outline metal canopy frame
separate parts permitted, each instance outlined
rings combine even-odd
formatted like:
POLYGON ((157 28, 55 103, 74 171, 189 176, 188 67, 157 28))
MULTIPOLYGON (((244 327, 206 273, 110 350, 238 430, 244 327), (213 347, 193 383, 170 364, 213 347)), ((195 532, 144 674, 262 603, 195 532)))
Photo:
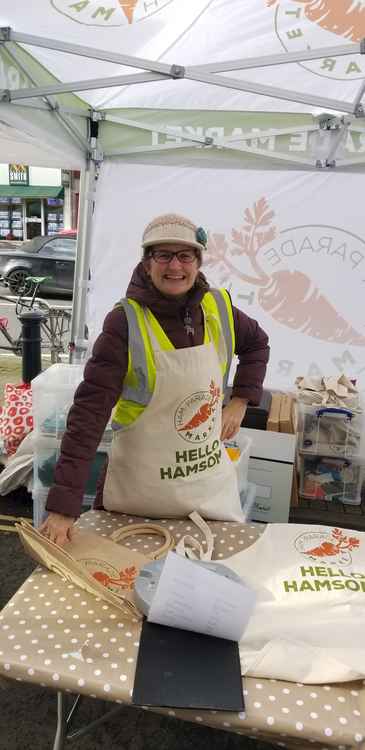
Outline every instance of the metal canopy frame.
MULTIPOLYGON (((228 72, 307 61, 330 56, 334 57, 365 53, 365 38, 359 43, 328 47, 294 53, 286 53, 193 66, 173 65, 48 38, 16 32, 9 27, 2 27, 0 31, 0 43, 13 42, 52 50, 143 70, 143 73, 134 73, 116 76, 38 86, 30 77, 12 51, 6 49, 34 85, 30 88, 0 90, 0 102, 33 106, 54 111, 68 132, 84 148, 88 158, 95 158, 90 145, 71 124, 65 115, 76 115, 82 117, 90 117, 92 111, 100 112, 100 119, 166 135, 168 130, 107 114, 102 108, 83 113, 69 108, 63 108, 54 98, 58 94, 132 85, 142 83, 169 80, 188 80, 256 94, 276 99, 290 101, 358 117, 365 116, 361 101, 365 92, 365 81, 361 83, 355 99, 351 102, 307 94, 297 91, 245 81, 219 74, 228 72), (36 98, 43 100, 36 105, 31 102, 36 98)), ((243 143, 253 138, 252 132, 237 139, 227 138, 207 139, 181 135, 183 144, 170 144, 146 146, 146 152, 198 146, 225 148, 232 150, 242 150, 256 155, 268 156, 264 149, 253 149, 243 143)), ((329 158, 321 161, 306 159, 276 152, 269 157, 309 166, 333 167, 336 150, 331 143, 329 158)), ((108 156, 133 154, 132 148, 104 152, 108 156)), ((305 129, 283 128, 274 132, 279 135, 300 132, 305 129)), ((336 128, 349 128, 349 123, 343 119, 336 122, 336 128)), ((143 152, 143 147, 137 147, 135 153, 143 152)), ((340 160, 337 164, 345 166, 345 160, 340 160)))
POLYGON ((0 99, 11 101, 77 91, 82 91, 135 84, 158 80, 185 79, 242 91, 254 93, 272 98, 296 102, 355 115, 362 113, 360 102, 364 92, 364 84, 362 83, 355 101, 349 102, 313 95, 306 95, 298 91, 254 83, 216 74, 236 70, 242 70, 311 60, 329 56, 339 56, 359 54, 365 54, 365 39, 358 43, 293 53, 288 53, 228 61, 224 63, 213 63, 202 66, 184 66, 177 64, 172 65, 151 60, 107 51, 52 39, 14 32, 10 27, 2 27, 0 31, 0 43, 12 42, 41 47, 138 69, 143 69, 144 73, 110 77, 56 84, 44 87, 37 87, 15 91, 7 89, 0 90, 0 99))
POLYGON ((231 72, 301 62, 329 57, 335 57, 365 53, 365 39, 356 44, 349 44, 304 51, 230 60, 225 62, 191 66, 173 65, 66 42, 60 40, 19 33, 7 26, 0 29, 0 44, 6 45, 7 53, 32 84, 30 88, 0 90, 0 103, 33 108, 53 113, 68 134, 84 152, 86 163, 80 191, 80 211, 72 322, 73 361, 80 361, 87 346, 85 338, 86 303, 90 257, 90 239, 97 177, 104 156, 110 157, 191 148, 217 149, 257 156, 310 168, 348 167, 365 164, 365 155, 348 159, 336 159, 337 150, 349 131, 364 132, 365 128, 353 124, 353 119, 365 117, 362 102, 365 91, 365 81, 362 82, 353 101, 344 101, 239 79, 224 74, 231 72), (179 134, 179 142, 108 150, 103 154, 99 148, 98 137, 99 124, 104 121, 164 135, 172 133, 166 128, 111 115, 106 108, 83 110, 61 106, 56 97, 61 94, 161 81, 184 79, 286 101, 300 103, 327 111, 335 111, 336 115, 323 115, 318 122, 308 126, 273 128, 257 133, 249 132, 236 136, 209 138, 179 134), (28 45, 125 66, 142 72, 39 86, 22 64, 13 48, 9 49, 8 43, 28 45), (265 149, 248 145, 253 138, 274 135, 286 135, 302 132, 315 132, 321 130, 329 131, 328 148, 325 159, 311 158, 275 151, 268 153, 265 149), (68 117, 76 117, 89 120, 89 138, 85 137, 68 117))

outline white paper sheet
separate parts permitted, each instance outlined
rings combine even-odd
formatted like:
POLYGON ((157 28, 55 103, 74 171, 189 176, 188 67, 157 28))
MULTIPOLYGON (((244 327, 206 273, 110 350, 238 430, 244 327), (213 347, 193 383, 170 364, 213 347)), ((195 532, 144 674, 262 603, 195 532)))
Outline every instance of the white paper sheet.
POLYGON ((169 552, 166 559, 147 619, 151 622, 198 632, 239 642, 246 627, 255 602, 255 593, 243 583, 234 582, 205 568, 198 563, 182 557, 173 552, 169 552))

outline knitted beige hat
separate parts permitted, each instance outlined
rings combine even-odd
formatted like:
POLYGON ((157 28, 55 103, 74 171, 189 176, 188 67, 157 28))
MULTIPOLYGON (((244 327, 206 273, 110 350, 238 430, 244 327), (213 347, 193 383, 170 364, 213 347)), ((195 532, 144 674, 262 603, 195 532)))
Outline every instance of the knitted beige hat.
POLYGON ((150 222, 145 229, 143 234, 142 245, 144 249, 157 244, 166 243, 173 243, 190 246, 202 251, 206 249, 207 236, 203 227, 198 227, 186 217, 175 214, 166 214, 157 217, 150 222))

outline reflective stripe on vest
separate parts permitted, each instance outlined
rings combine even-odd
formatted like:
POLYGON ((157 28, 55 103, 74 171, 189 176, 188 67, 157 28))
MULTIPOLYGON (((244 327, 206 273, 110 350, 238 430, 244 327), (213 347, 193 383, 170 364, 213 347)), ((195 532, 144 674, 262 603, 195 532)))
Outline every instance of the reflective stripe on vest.
POLYGON ((148 380, 148 375, 149 369, 147 363, 146 343, 144 339, 138 319, 138 313, 135 305, 127 300, 122 300, 120 304, 123 308, 127 319, 128 325, 129 348, 128 355, 128 373, 123 386, 123 400, 131 400, 145 406, 149 403, 153 391, 150 387, 148 380))
MULTIPOLYGON (((113 416, 113 421, 122 426, 132 423, 149 403, 153 393, 156 375, 153 350, 146 324, 145 315, 162 350, 174 350, 173 346, 155 317, 149 309, 130 299, 123 299, 116 305, 123 308, 127 318, 129 335, 128 370, 124 380, 122 394, 115 408, 113 416)), ((221 334, 223 336, 226 352, 224 360, 221 364, 223 379, 223 390, 226 387, 235 346, 235 339, 232 307, 229 295, 225 290, 213 289, 204 295, 201 303, 207 323, 204 327, 204 344, 209 343, 208 325, 213 337, 213 343, 218 351, 221 334)))
POLYGON ((225 341, 227 356, 227 361, 224 374, 223 385, 224 390, 226 388, 231 364, 235 347, 235 339, 233 315, 231 301, 228 293, 224 290, 213 289, 209 292, 213 297, 217 305, 223 336, 225 341))

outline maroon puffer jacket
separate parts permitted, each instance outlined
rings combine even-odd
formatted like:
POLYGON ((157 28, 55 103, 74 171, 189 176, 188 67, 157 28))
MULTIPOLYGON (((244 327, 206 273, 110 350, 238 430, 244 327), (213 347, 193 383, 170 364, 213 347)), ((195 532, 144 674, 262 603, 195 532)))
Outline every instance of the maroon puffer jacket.
MULTIPOLYGON (((60 457, 55 470, 55 483, 50 490, 46 507, 48 511, 53 511, 76 517, 80 514, 84 489, 92 462, 113 408, 121 395, 122 386, 128 364, 128 328, 124 311, 118 306, 106 316, 102 332, 94 344, 92 356, 86 364, 83 382, 79 385, 68 418, 66 431, 62 441, 60 457)), ((184 300, 167 299, 158 292, 145 272, 143 264, 139 263, 132 276, 126 296, 150 308, 176 349, 203 344, 204 326, 202 309, 200 303, 209 286, 203 274, 199 273, 195 285, 184 300), (190 311, 194 334, 187 333, 184 326, 186 310, 190 311)), ((233 384, 232 396, 248 399, 254 405, 259 403, 269 355, 268 337, 255 320, 247 316, 237 308, 233 307, 236 344, 235 352, 239 360, 233 384)), ((101 478, 95 507, 102 507, 102 492, 103 478, 101 478)))

